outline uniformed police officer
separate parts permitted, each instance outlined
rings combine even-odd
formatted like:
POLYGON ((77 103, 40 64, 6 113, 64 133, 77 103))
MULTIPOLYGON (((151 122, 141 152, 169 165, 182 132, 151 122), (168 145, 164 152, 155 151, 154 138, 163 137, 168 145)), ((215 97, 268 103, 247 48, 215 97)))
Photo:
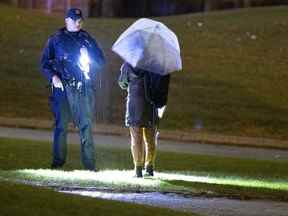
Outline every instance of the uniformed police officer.
POLYGON ((67 150, 67 130, 68 124, 72 119, 74 124, 79 130, 81 146, 81 158, 85 169, 91 170, 95 170, 95 157, 92 133, 92 125, 94 105, 94 91, 93 86, 96 73, 102 69, 105 61, 103 53, 93 38, 85 31, 81 29, 83 19, 81 10, 76 8, 71 8, 66 12, 65 23, 66 27, 60 29, 48 39, 41 61, 41 66, 42 72, 51 84, 52 92, 50 99, 51 108, 55 118, 55 122, 53 146, 53 159, 51 168, 61 168, 64 164, 66 160, 67 150))

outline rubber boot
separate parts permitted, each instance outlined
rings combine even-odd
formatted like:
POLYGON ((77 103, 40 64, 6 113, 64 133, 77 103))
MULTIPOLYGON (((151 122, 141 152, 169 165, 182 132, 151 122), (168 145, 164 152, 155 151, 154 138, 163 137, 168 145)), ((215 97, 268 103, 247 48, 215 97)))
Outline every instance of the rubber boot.
POLYGON ((136 166, 135 171, 135 176, 133 177, 142 178, 143 177, 142 172, 143 167, 141 166, 136 166))
POLYGON ((152 165, 147 165, 146 167, 146 171, 144 175, 147 176, 154 176, 154 172, 153 167, 152 165))

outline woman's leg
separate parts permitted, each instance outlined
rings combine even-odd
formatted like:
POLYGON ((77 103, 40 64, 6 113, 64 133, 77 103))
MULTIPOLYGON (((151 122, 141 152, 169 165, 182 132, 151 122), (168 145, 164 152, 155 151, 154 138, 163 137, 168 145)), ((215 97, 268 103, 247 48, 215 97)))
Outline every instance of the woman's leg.
POLYGON ((146 154, 145 157, 145 161, 146 173, 151 176, 153 176, 154 173, 153 172, 155 164, 156 154, 156 141, 157 143, 156 137, 157 129, 155 128, 143 128, 144 134, 145 150, 146 154))
POLYGON ((136 174, 137 177, 142 177, 142 169, 144 165, 144 155, 143 136, 143 128, 137 127, 130 127, 129 130, 130 130, 131 142, 131 151, 134 163, 136 174))

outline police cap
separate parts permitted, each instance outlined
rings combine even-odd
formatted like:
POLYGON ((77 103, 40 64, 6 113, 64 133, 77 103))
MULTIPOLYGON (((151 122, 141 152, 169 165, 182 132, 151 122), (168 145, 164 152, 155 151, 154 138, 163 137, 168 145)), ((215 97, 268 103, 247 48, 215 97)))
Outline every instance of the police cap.
POLYGON ((67 12, 65 18, 70 18, 74 20, 74 21, 79 19, 83 19, 82 12, 80 9, 76 8, 70 8, 67 12))

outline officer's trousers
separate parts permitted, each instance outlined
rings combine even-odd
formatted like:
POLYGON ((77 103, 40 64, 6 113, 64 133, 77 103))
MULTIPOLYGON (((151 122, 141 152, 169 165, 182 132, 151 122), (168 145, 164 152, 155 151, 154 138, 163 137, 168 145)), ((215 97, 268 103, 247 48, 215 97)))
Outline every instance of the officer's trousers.
POLYGON ((157 141, 156 132, 157 132, 156 128, 138 127, 130 127, 129 130, 130 130, 131 142, 131 150, 134 162, 135 167, 139 166, 143 167, 145 164, 145 167, 150 166, 148 165, 154 166, 155 164, 156 152, 156 147, 157 141))
POLYGON ((92 88, 85 88, 85 91, 79 91, 76 87, 68 85, 64 87, 65 90, 63 91, 59 88, 53 88, 53 92, 50 100, 52 111, 54 115, 55 121, 54 135, 53 146, 53 158, 52 165, 56 166, 62 166, 66 162, 67 152, 67 142, 68 124, 73 120, 75 126, 79 129, 81 148, 81 157, 82 163, 85 169, 91 170, 95 170, 95 153, 93 139, 92 135, 93 119, 95 100, 92 88))

